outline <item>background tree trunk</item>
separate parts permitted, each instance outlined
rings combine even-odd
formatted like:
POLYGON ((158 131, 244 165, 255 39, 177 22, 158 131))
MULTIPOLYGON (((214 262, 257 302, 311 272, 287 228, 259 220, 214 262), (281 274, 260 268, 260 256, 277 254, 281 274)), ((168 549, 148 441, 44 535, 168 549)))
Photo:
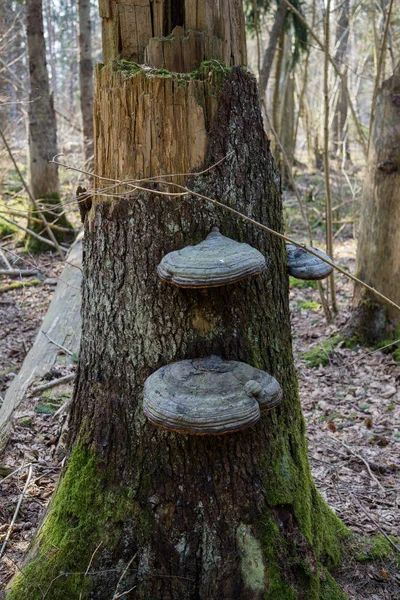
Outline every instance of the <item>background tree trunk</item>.
MULTIPOLYGON (((227 212, 192 197, 181 199, 140 191, 112 201, 97 196, 85 220, 82 344, 71 421, 71 437, 75 442, 67 470, 24 574, 18 578, 9 598, 36 600, 50 587, 52 599, 86 597, 108 600, 119 593, 136 600, 219 599, 340 599, 344 597, 322 564, 334 564, 340 559, 340 542, 346 531, 315 490, 309 470, 302 417, 292 356, 284 243, 240 221, 227 212), (192 436, 169 433, 148 423, 142 413, 142 392, 145 379, 158 368, 177 360, 215 355, 240 360, 272 373, 283 386, 284 403, 246 431, 224 436, 192 436), (266 254, 268 269, 261 275, 234 285, 206 290, 180 289, 160 282, 155 269, 165 253, 202 240, 216 224, 224 235, 252 244, 266 254), (88 576, 82 575, 91 560, 88 576)), ((188 178, 188 184, 199 192, 214 197, 281 232, 283 228, 279 182, 264 132, 255 79, 232 62, 246 63, 231 51, 229 64, 207 63, 189 76, 140 69, 135 63, 98 68, 95 98, 95 165, 98 175, 126 179, 192 172, 225 160, 205 174, 188 178)), ((226 44, 240 49, 244 41, 244 28, 235 29, 234 17, 242 14, 241 0, 207 3, 208 19, 194 35, 204 40, 221 25, 215 45, 224 57, 226 44), (239 37, 231 41, 224 36, 229 24, 239 37)), ((168 28, 175 19, 170 3, 161 3, 168 28)), ((177 29, 170 40, 172 48, 180 48, 174 38, 185 39, 177 29)), ((205 4, 200 1, 189 8, 197 15, 205 4)), ((169 189, 153 181, 153 192, 169 189)), ((184 4, 178 18, 185 21, 184 4)))
POLYGON ((264 99, 266 91, 276 49, 279 39, 283 31, 288 11, 287 4, 282 0, 279 5, 271 32, 269 38, 269 42, 264 54, 262 66, 260 74, 260 82, 259 87, 260 97, 264 99))
POLYGON ((80 94, 80 100, 82 116, 85 156, 88 168, 93 168, 93 69, 91 45, 91 29, 90 6, 90 0, 78 0, 79 26, 79 62, 80 94))
MULTIPOLYGON (((337 98, 332 125, 331 141, 334 146, 334 150, 337 155, 341 155, 343 151, 343 145, 346 137, 347 127, 348 98, 341 79, 337 94, 337 98)), ((349 30, 350 0, 345 0, 341 6, 336 29, 336 47, 335 60, 347 81, 348 71, 346 61, 348 54, 349 30)))
MULTIPOLYGON (((55 211, 61 213, 62 211, 58 206, 60 201, 57 165, 48 163, 57 153, 56 121, 52 95, 50 94, 48 73, 46 63, 46 51, 43 27, 42 0, 27 0, 27 36, 29 60, 30 84, 30 101, 28 108, 29 126, 28 130, 29 136, 29 186, 34 197, 43 201, 49 208, 54 207, 55 211)), ((64 227, 68 226, 68 220, 64 215, 56 219, 50 212, 42 211, 48 221, 52 222, 56 220, 57 224, 64 227)), ((42 224, 32 220, 28 223, 31 229, 46 236, 42 224)), ((31 236, 28 240, 28 245, 31 250, 42 249, 41 243, 31 236)), ((65 234, 56 230, 54 234, 59 241, 64 240, 65 234)))
MULTIPOLYGON (((398 201, 400 181, 400 64, 391 78, 385 81, 378 93, 364 188, 357 256, 357 276, 364 281, 384 294, 395 302, 400 304, 400 206, 398 201)), ((391 336, 399 322, 399 314, 397 310, 378 301, 376 297, 363 288, 356 286, 354 292, 352 317, 348 326, 349 332, 355 334, 365 342, 372 343, 391 336)))

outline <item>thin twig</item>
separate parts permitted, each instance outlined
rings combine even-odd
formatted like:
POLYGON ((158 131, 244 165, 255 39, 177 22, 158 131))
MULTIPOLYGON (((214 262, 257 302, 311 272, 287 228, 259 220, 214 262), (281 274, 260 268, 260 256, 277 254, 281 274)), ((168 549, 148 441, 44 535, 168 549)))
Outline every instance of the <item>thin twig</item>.
MULTIPOLYGON (((113 596, 112 600, 116 600, 122 596, 118 595, 117 596, 118 589, 121 582, 124 578, 130 566, 137 556, 137 553, 135 553, 130 560, 126 566, 119 579, 113 596)), ((123 592, 126 593, 128 592, 123 592)))
POLYGON ((7 258, 1 249, 0 247, 0 257, 3 261, 8 270, 12 270, 12 266, 11 265, 7 258))
POLYGON ((368 513, 368 512, 357 498, 349 491, 350 492, 348 492, 350 496, 358 505, 364 513, 377 528, 380 532, 388 541, 391 545, 396 551, 396 552, 400 553, 400 547, 397 546, 393 541, 379 525, 372 516, 372 515, 368 513))
MULTIPOLYGON (((358 118, 356 114, 345 77, 341 72, 332 56, 329 54, 329 60, 335 70, 335 71, 341 80, 343 87, 347 96, 351 113, 359 135, 359 141, 366 156, 367 154, 367 146, 365 137, 358 118)), ((288 0, 284 0, 288 7, 299 19, 305 26, 310 34, 322 50, 324 50, 324 45, 317 36, 304 17, 288 0)))
POLYGON ((29 467, 33 464, 32 463, 28 463, 26 464, 21 466, 16 469, 9 474, 0 481, 0 484, 3 484, 6 480, 10 478, 15 474, 21 470, 29 467))
POLYGON ((354 456, 356 457, 363 462, 367 469, 368 473, 370 476, 377 484, 380 489, 385 492, 385 489, 376 477, 372 472, 370 467, 368 463, 365 458, 361 455, 356 453, 351 447, 346 444, 341 440, 333 436, 329 435, 329 438, 339 443, 345 448, 354 456))
MULTIPOLYGON (((183 191, 177 193, 169 192, 163 192, 160 190, 154 190, 144 187, 135 185, 125 181, 105 178, 90 173, 91 176, 116 182, 120 185, 125 185, 130 189, 123 194, 115 194, 119 197, 138 190, 155 195, 164 195, 170 198, 181 198, 185 196, 193 196, 213 204, 231 213, 278 238, 295 245, 318 258, 335 269, 343 275, 362 286, 400 312, 400 306, 391 300, 386 296, 371 286, 361 280, 332 261, 320 255, 312 248, 308 247, 304 244, 294 240, 288 236, 278 232, 235 209, 216 200, 195 192, 187 187, 171 182, 167 182, 159 180, 158 183, 170 186, 172 185, 183 191)), ((66 168, 84 173, 86 172, 72 167, 66 166, 66 168)), ((103 195, 108 196, 100 189, 95 195, 99 196, 103 195)), ((193 172, 192 175, 197 175, 193 172)))
MULTIPOLYGON (((31 389, 31 393, 35 394, 36 393, 40 391, 43 391, 69 382, 74 380, 75 378, 75 374, 70 374, 60 378, 52 380, 52 381, 46 383, 35 387, 31 389)), ((65 351, 66 349, 61 346, 59 347, 64 349, 65 351)))
POLYGON ((22 492, 19 498, 13 518, 7 532, 7 534, 1 548, 0 553, 0 558, 3 556, 7 543, 9 539, 16 520, 18 515, 19 510, 23 499, 30 482, 32 475, 32 465, 30 465, 28 475, 22 492))
MULTIPOLYGON (((101 540, 100 542, 92 554, 87 568, 85 572, 85 577, 86 577, 89 571, 95 555, 101 546, 103 542, 101 540)), ((82 598, 82 592, 83 594, 82 590, 79 597, 79 600, 83 599, 82 598)))
POLYGON ((61 349, 69 355, 71 356, 74 354, 70 350, 65 347, 61 345, 50 337, 43 329, 42 332, 48 340, 59 348, 61 349))
POLYGON ((58 251, 57 246, 63 250, 62 258, 64 258, 64 253, 67 252, 67 249, 60 247, 59 244, 56 245, 50 240, 41 236, 35 232, 30 229, 11 219, 0 213, 0 219, 1 219, 24 231, 30 235, 34 237, 40 241, 54 248, 58 251))

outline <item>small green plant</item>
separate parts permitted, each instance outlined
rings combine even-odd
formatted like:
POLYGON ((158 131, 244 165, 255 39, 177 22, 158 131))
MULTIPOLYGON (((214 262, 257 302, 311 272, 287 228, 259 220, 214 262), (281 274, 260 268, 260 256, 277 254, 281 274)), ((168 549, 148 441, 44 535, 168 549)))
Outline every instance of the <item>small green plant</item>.
MULTIPOLYGON (((380 534, 375 537, 366 540, 362 543, 362 547, 358 550, 360 552, 357 556, 357 560, 360 562, 379 561, 388 558, 393 552, 393 548, 389 540, 380 534)), ((398 543, 398 539, 393 536, 389 536, 394 545, 398 543)))
POLYGON ((334 350, 334 349, 342 340, 340 336, 337 336, 323 341, 322 342, 319 347, 312 348, 310 351, 305 352, 301 357, 307 361, 309 367, 315 368, 321 366, 319 365, 325 366, 329 363, 330 357, 334 350))
POLYGON ((304 289, 317 289, 318 287, 317 281, 311 280, 300 280, 290 276, 289 279, 289 284, 291 288, 304 289))
POLYGON ((299 307, 303 309, 317 311, 315 310, 319 310, 321 308, 321 304, 317 303, 319 302, 311 301, 302 301, 304 302, 300 302, 299 307))

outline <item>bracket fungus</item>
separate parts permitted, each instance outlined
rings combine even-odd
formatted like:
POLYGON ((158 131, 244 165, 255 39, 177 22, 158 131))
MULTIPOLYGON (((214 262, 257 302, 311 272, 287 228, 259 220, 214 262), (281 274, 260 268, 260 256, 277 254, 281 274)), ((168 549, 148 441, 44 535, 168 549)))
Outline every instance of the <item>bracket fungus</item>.
MULTIPOLYGON (((288 274, 298 279, 311 280, 317 280, 326 278, 332 273, 333 267, 308 252, 302 248, 298 247, 293 244, 286 244, 288 259, 288 274)), ((322 257, 328 260, 332 260, 329 256, 320 250, 312 247, 306 246, 322 257)))
POLYGON ((245 243, 241 243, 223 236, 215 226, 205 239, 194 247, 190 245, 180 250, 172 252, 163 257, 157 269, 158 275, 162 280, 180 287, 189 288, 204 288, 215 287, 238 282, 242 279, 260 274, 264 270, 266 263, 264 256, 256 249, 245 243))
POLYGON ((282 399, 282 390, 276 379, 267 373, 244 363, 236 361, 226 361, 214 355, 205 358, 185 360, 162 367, 152 374, 145 382, 143 407, 145 416, 155 425, 180 433, 200 435, 219 435, 242 430, 256 423, 260 417, 260 411, 266 411, 278 405, 282 399))

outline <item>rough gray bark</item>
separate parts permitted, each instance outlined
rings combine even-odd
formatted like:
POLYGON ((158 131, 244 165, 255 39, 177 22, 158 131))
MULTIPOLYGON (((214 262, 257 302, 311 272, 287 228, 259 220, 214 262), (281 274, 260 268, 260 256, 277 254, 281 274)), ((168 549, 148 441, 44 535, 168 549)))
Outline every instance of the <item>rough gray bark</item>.
MULTIPOLYGON (((398 304, 400 303, 400 205, 399 200, 400 170, 400 66, 399 64, 392 77, 385 81, 378 93, 364 188, 357 255, 356 271, 357 277, 369 284, 398 304)), ((397 310, 378 301, 375 296, 360 286, 355 286, 353 302, 353 314, 347 327, 349 334, 355 334, 362 340, 369 343, 375 343, 379 340, 389 338, 395 331, 400 319, 397 310)))
POLYGON ((43 28, 42 0, 27 0, 27 35, 29 59, 30 85, 30 102, 28 106, 29 124, 29 181, 32 194, 36 199, 59 195, 59 187, 57 165, 48 163, 57 153, 57 145, 56 122, 53 99, 50 94, 48 73, 46 63, 46 52, 43 28))
POLYGON ((85 156, 87 164, 90 169, 93 165, 93 68, 91 44, 91 29, 90 6, 90 0, 78 0, 79 28, 79 70, 80 92, 80 100, 82 116, 85 156))
MULTIPOLYGON (((46 49, 43 29, 43 19, 42 0, 27 0, 26 11, 30 82, 30 101, 28 107, 28 147, 29 187, 34 198, 40 201, 60 214, 64 211, 59 206, 60 201, 58 172, 57 165, 49 163, 57 153, 57 139, 56 120, 53 99, 50 91, 46 60, 46 49)), ((42 213, 48 222, 56 221, 60 227, 69 227, 69 223, 65 215, 57 217, 43 209, 42 213)), ((44 245, 32 236, 27 238, 27 247, 32 251, 48 249, 44 245)), ((42 224, 30 219, 28 225, 31 230, 41 234, 44 228, 42 224)), ((55 236, 59 242, 70 239, 71 235, 56 231, 55 236)))

